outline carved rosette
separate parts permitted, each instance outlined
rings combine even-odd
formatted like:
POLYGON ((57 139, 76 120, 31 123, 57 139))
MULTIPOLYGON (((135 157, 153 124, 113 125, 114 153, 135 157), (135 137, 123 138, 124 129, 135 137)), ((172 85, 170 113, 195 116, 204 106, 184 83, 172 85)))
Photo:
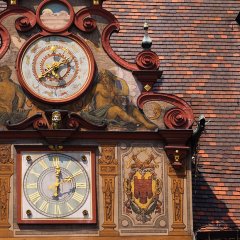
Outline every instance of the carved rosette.
POLYGON ((114 222, 114 214, 115 180, 116 175, 117 177, 118 167, 118 163, 116 159, 115 158, 115 146, 111 146, 107 145, 108 146, 102 146, 101 157, 99 160, 99 171, 102 178, 102 190, 103 194, 104 214, 104 221, 102 225, 103 229, 100 233, 101 236, 115 236, 119 234, 113 229, 117 226, 114 222))
POLYGON ((166 112, 166 113, 164 117, 164 122, 166 126, 170 129, 187 129, 191 127, 192 123, 192 121, 189 121, 189 114, 185 111, 179 108, 173 108, 166 112))
POLYGON ((10 179, 13 173, 13 161, 11 157, 11 145, 0 145, 0 235, 3 236, 11 236, 12 234, 10 230, 8 230, 11 225, 10 224, 8 220, 9 218, 9 197, 11 188, 10 187, 10 179))
POLYGON ((145 70, 157 70, 159 68, 160 64, 159 58, 157 54, 149 50, 146 50, 139 53, 136 58, 136 63, 139 68, 145 70))

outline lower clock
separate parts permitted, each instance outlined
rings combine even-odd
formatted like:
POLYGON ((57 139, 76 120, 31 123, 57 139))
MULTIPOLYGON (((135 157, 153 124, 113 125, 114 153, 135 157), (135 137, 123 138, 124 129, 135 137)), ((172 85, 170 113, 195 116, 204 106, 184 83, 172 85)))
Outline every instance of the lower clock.
POLYGON ((16 146, 17 152, 17 171, 18 201, 18 223, 27 224, 43 223, 41 224, 53 223, 78 223, 82 224, 87 223, 96 223, 96 212, 95 169, 95 154, 93 148, 84 148, 80 149, 75 147, 69 147, 61 151, 54 152, 40 146, 23 146, 25 147, 16 146))

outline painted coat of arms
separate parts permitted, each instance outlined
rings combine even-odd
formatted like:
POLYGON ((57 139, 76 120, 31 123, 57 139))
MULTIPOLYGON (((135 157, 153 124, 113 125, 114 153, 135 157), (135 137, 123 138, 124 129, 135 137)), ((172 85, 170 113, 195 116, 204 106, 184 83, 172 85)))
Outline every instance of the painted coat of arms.
POLYGON ((127 173, 124 178, 123 189, 125 196, 124 202, 125 214, 134 218, 137 222, 141 224, 154 222, 158 216, 164 212, 163 195, 163 160, 161 156, 153 151, 153 148, 139 147, 141 148, 134 148, 129 155, 125 156, 125 168, 127 173))

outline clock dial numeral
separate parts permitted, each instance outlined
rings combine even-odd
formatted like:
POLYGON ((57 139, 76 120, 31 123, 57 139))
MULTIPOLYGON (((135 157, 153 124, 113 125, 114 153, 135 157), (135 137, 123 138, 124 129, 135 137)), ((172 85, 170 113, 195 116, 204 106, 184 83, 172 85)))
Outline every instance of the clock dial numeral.
POLYGON ((29 195, 29 197, 30 201, 34 203, 35 204, 39 201, 41 197, 39 193, 40 192, 36 192, 34 193, 29 195))
POLYGON ((61 213, 60 207, 57 203, 55 206, 54 204, 54 214, 56 215, 60 215, 61 213))
POLYGON ((53 162, 53 167, 59 167, 60 165, 60 161, 58 156, 55 156, 52 158, 53 162))
POLYGON ((44 170, 46 170, 48 167, 46 163, 45 164, 44 160, 41 160, 39 163, 44 170))
POLYGON ((76 184, 76 188, 79 188, 86 189, 87 185, 86 186, 86 182, 77 182, 76 184))
POLYGON ((72 175, 74 176, 72 177, 76 177, 78 175, 82 174, 84 172, 80 169, 72 175))
POLYGON ((32 189, 37 188, 37 183, 29 183, 29 185, 28 183, 26 187, 29 189, 32 189))
POLYGON ((67 205, 68 211, 71 211, 75 209, 69 204, 69 203, 65 204, 67 205))
POLYGON ((72 161, 69 161, 66 167, 66 169, 70 169, 69 168, 72 163, 72 161))
POLYGON ((73 199, 80 203, 81 203, 84 198, 84 196, 83 195, 76 192, 75 193, 72 198, 73 199))
POLYGON ((44 200, 40 207, 39 208, 40 210, 46 213, 48 212, 49 207, 49 203, 44 200))
POLYGON ((30 174, 32 174, 36 176, 37 177, 41 176, 40 175, 40 174, 36 172, 32 169, 30 172, 30 174))

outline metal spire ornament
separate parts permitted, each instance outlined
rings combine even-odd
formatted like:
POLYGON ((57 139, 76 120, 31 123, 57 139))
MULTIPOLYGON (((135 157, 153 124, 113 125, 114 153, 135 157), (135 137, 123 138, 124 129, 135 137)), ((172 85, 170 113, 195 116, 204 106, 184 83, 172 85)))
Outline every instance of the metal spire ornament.
POLYGON ((148 24, 146 21, 144 24, 144 28, 145 32, 142 42, 142 48, 145 50, 149 50, 151 48, 152 44, 152 39, 149 37, 148 32, 148 24))

